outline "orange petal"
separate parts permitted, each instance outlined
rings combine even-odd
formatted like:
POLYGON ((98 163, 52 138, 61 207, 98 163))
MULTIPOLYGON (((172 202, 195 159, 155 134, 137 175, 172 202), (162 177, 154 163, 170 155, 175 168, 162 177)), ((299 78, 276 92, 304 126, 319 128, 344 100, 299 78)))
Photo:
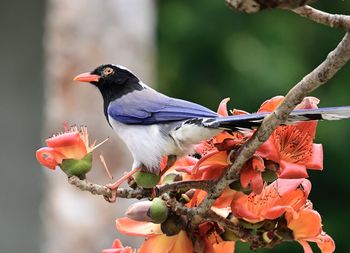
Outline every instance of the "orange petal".
POLYGON ((193 251, 193 246, 192 242, 188 237, 185 231, 181 230, 177 236, 177 240, 176 240, 174 245, 170 253, 192 253, 193 251))
POLYGON ((235 246, 235 242, 233 241, 221 241, 223 242, 213 244, 208 247, 205 248, 205 253, 223 253, 234 252, 235 246))
POLYGON ((226 98, 221 101, 219 106, 217 112, 220 116, 228 116, 227 105, 227 104, 230 100, 230 98, 226 98))
POLYGON ((126 217, 116 219, 116 227, 119 232, 127 235, 136 236, 148 236, 152 235, 163 234, 162 233, 160 229, 160 225, 149 222, 143 222, 135 221, 126 217))
POLYGON ((265 101, 260 107, 258 111, 259 112, 271 112, 273 111, 283 102, 284 98, 283 96, 276 96, 270 99, 265 101))
POLYGON ((36 151, 36 158, 39 162, 42 165, 50 169, 54 170, 58 164, 59 165, 62 161, 62 155, 61 155, 52 148, 46 147, 44 147, 36 151))
POLYGON ((299 245, 300 243, 303 248, 304 252, 305 253, 313 253, 312 249, 308 242, 307 241, 299 240, 298 243, 299 241, 299 245))
POLYGON ((288 179, 308 178, 308 174, 305 165, 301 165, 294 163, 288 162, 284 160, 282 160, 278 163, 280 163, 280 169, 278 175, 279 173, 279 178, 288 179))
POLYGON ((297 105, 295 109, 313 109, 318 108, 317 105, 319 104, 320 100, 318 98, 310 96, 306 97, 305 97, 301 103, 297 105))
POLYGON ((82 140, 79 132, 67 132, 53 137, 46 140, 48 147, 54 148, 54 149, 62 154, 65 158, 82 159, 87 153, 87 148, 85 145, 84 141, 82 140))
POLYGON ((317 241, 316 242, 318 246, 322 253, 331 253, 335 251, 335 243, 333 239, 328 235, 324 233, 323 233, 317 237, 317 241))
POLYGON ((299 239, 304 239, 312 237, 316 237, 321 233, 322 229, 321 218, 319 214, 315 211, 310 209, 302 209, 295 215, 287 212, 285 218, 286 216, 287 224, 288 228, 292 230, 294 235, 294 238, 298 240, 299 239))
POLYGON ((145 240, 145 241, 139 250, 139 253, 179 253, 177 252, 186 253, 192 253, 193 251, 193 246, 185 231, 181 230, 178 235, 170 236, 170 237, 165 235, 165 234, 160 235, 152 236, 145 240))
POLYGON ((312 153, 310 161, 306 164, 306 166, 308 169, 319 170, 323 170, 323 149, 322 144, 313 144, 312 149, 312 153))

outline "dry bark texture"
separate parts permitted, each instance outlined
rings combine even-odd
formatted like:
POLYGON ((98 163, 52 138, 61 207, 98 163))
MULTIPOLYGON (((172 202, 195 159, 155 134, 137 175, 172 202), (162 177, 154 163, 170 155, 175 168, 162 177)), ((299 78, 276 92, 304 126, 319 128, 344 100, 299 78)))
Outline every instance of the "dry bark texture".
MULTIPOLYGON (((125 146, 117 139, 104 118, 102 107, 102 99, 95 88, 87 84, 73 83, 72 78, 77 74, 91 70, 96 66, 102 63, 113 63, 127 66, 148 83, 152 83, 154 68, 154 49, 155 5, 153 1, 145 1, 131 0, 127 1, 115 0, 94 1, 90 0, 49 0, 47 4, 45 43, 46 65, 44 72, 45 84, 45 107, 44 138, 57 131, 62 131, 63 123, 88 125, 90 136, 99 140, 112 137, 103 147, 105 159, 111 166, 115 178, 131 167, 131 158, 125 146)), ((54 253, 71 252, 80 253, 97 252, 101 249, 110 246, 110 242, 116 237, 115 229, 111 225, 116 217, 121 215, 124 210, 122 201, 118 202, 118 207, 110 205, 101 198, 90 198, 84 193, 72 187, 66 187, 66 176, 58 171, 49 171, 45 173, 47 180, 45 190, 46 197, 41 209, 44 233, 42 251, 54 253)), ((94 169, 87 177, 101 184, 110 183, 98 160, 98 152, 95 152, 94 169)))

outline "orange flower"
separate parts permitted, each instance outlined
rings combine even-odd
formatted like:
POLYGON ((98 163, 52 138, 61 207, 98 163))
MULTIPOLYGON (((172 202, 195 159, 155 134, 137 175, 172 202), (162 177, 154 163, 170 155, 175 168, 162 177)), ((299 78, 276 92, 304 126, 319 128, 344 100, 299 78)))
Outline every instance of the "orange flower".
POLYGON ((293 232, 294 239, 298 241, 302 246, 304 250, 304 253, 312 253, 312 249, 308 243, 308 241, 312 242, 316 242, 322 253, 330 253, 334 252, 335 248, 335 244, 332 238, 328 235, 322 231, 321 217, 318 212, 312 209, 313 208, 309 206, 299 210, 296 212, 287 212, 285 216, 287 223, 288 228, 292 230, 293 232))
POLYGON ((128 218, 121 218, 116 220, 116 226, 119 232, 128 235, 135 236, 147 236, 145 241, 140 248, 138 252, 141 253, 175 253, 179 252, 184 253, 193 253, 193 246, 192 242, 188 237, 186 232, 182 230, 177 234, 173 236, 168 236, 162 233, 159 224, 155 224, 150 222, 141 222, 132 220, 128 218))
POLYGON ((123 246, 120 240, 119 239, 115 239, 112 245, 112 248, 108 249, 103 249, 101 253, 131 253, 133 252, 131 247, 127 246, 128 247, 123 247, 123 246))
POLYGON ((67 174, 72 175, 83 175, 91 169, 92 158, 91 154, 93 150, 99 146, 105 142, 103 142, 96 146, 93 144, 89 146, 88 134, 87 127, 79 127, 74 126, 69 129, 65 127, 65 132, 54 135, 50 138, 46 139, 47 147, 43 147, 36 151, 36 157, 40 164, 50 169, 54 170, 59 165, 67 174))
MULTIPOLYGON (((317 121, 312 121, 310 122, 301 122, 286 126, 281 126, 277 128, 266 142, 260 146, 257 152, 258 155, 268 160, 272 160, 280 165, 278 172, 280 178, 303 178, 308 177, 306 169, 311 169, 322 170, 323 166, 323 150, 321 144, 313 144, 313 140, 315 136, 317 121)), ((279 96, 267 101, 260 107, 259 112, 273 111, 278 104, 282 102, 283 97, 279 96)), ((317 108, 318 98, 306 97, 300 105, 298 105, 296 109, 308 109, 317 108)))
POLYGON ((256 223, 268 219, 273 220, 283 215, 287 211, 299 210, 301 207, 305 205, 307 198, 311 189, 311 183, 306 179, 278 179, 271 184, 265 187, 260 194, 252 193, 248 195, 244 195, 232 201, 231 208, 234 215, 247 221, 252 223, 256 223))

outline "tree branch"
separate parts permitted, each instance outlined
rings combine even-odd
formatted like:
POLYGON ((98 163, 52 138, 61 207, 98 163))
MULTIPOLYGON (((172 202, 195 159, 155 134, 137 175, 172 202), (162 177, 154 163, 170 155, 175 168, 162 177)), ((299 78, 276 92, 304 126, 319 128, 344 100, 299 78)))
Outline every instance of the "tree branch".
MULTIPOLYGON (((208 191, 215 185, 216 181, 212 180, 191 180, 187 181, 183 181, 175 182, 168 184, 156 186, 154 189, 141 189, 143 188, 132 189, 118 188, 117 190, 116 197, 123 198, 134 198, 138 199, 160 196, 165 193, 168 193, 174 191, 178 191, 185 192, 191 189, 199 189, 203 190, 208 191)), ((83 191, 87 191, 95 195, 101 195, 108 199, 112 197, 112 191, 108 187, 97 184, 91 183, 86 180, 82 180, 75 176, 68 177, 68 182, 83 191)))
POLYGON ((350 59, 350 36, 348 32, 338 45, 319 66, 306 76, 287 93, 284 100, 275 111, 266 117, 259 128, 251 138, 241 148, 238 152, 238 156, 231 166, 220 179, 212 190, 197 209, 195 215, 203 216, 210 208, 216 199, 220 196, 223 191, 232 181, 238 177, 241 168, 255 152, 261 144, 265 142, 272 133, 276 127, 283 123, 291 112, 308 94, 332 78, 337 71, 350 59))
POLYGON ((273 9, 277 8, 286 9, 293 9, 314 2, 314 0, 226 0, 227 5, 234 9, 238 10, 239 11, 249 13, 253 13, 266 9, 273 9))
POLYGON ((291 11, 301 16, 309 19, 315 22, 328 26, 333 27, 342 28, 348 31, 350 30, 350 16, 346 15, 334 14, 330 14, 326 12, 321 11, 311 7, 312 6, 303 6, 295 9, 291 9, 291 11))

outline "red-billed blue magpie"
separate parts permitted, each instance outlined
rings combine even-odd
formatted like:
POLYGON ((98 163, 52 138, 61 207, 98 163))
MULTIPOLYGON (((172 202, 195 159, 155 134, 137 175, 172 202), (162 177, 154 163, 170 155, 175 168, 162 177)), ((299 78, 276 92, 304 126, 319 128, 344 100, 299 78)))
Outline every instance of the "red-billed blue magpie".
MULTIPOLYGON (((80 74, 73 79, 83 82, 89 82, 98 88, 102 95, 104 102, 104 113, 110 125, 128 147, 134 159, 133 169, 143 167, 148 171, 159 174, 159 163, 163 156, 181 156, 193 152, 193 146, 203 140, 211 138, 224 130, 235 130, 241 128, 253 128, 259 126, 267 113, 260 113, 223 117, 219 117, 217 113, 203 106, 187 101, 166 96, 156 91, 145 84, 128 69, 117 65, 107 64, 99 66, 91 72, 80 74)), ((336 120, 350 117, 350 106, 348 107, 340 107, 293 111, 289 117, 287 123, 292 123, 297 121, 320 120, 336 120)))

